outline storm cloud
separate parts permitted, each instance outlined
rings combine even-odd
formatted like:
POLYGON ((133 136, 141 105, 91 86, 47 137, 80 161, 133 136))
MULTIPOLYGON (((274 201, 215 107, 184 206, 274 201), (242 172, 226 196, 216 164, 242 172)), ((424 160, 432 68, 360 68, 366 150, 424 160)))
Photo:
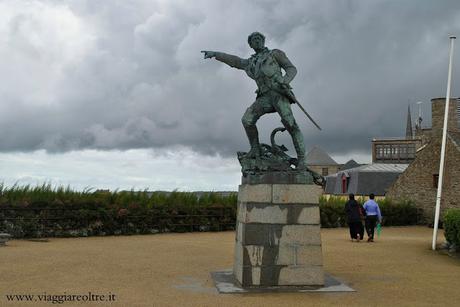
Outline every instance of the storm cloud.
MULTIPOLYGON (((217 50, 249 58, 251 51, 246 40, 249 33, 259 31, 265 34, 267 47, 282 49, 297 67, 299 73, 291 84, 298 98, 324 130, 319 132, 294 105, 295 115, 305 137, 307 148, 317 144, 332 154, 343 154, 369 151, 371 138, 383 136, 400 136, 404 134, 407 105, 411 105, 414 115, 417 101, 424 101, 423 114, 430 114, 430 98, 445 96, 447 74, 449 34, 460 33, 460 1, 245 1, 162 1, 132 0, 94 1, 90 0, 70 1, 2 0, 0 6, 0 152, 45 150, 49 152, 63 152, 79 150, 122 150, 148 148, 158 149, 183 146, 201 154, 229 157, 239 150, 248 150, 248 145, 241 123, 241 117, 247 107, 254 101, 256 84, 243 73, 214 60, 204 60, 199 50, 217 50)), ((268 142, 269 132, 281 125, 278 115, 265 115, 259 122, 262 141, 268 142)), ((459 96, 459 62, 455 56, 453 94, 459 96)), ((284 134, 278 141, 289 146, 291 140, 284 134)))

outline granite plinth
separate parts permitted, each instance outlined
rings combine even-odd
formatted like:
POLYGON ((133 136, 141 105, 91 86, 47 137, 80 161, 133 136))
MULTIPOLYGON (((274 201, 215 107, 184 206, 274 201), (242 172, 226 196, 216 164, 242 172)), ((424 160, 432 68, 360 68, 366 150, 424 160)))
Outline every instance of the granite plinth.
POLYGON ((270 179, 268 183, 247 184, 244 179, 239 188, 238 201, 238 207, 233 275, 235 279, 243 288, 278 287, 304 287, 308 286, 317 287, 324 285, 324 278, 321 245, 319 209, 319 197, 322 193, 322 188, 304 179, 310 175, 307 171, 301 176, 292 175, 286 184, 285 175, 278 181, 273 179, 278 178, 272 174, 261 178, 270 179))

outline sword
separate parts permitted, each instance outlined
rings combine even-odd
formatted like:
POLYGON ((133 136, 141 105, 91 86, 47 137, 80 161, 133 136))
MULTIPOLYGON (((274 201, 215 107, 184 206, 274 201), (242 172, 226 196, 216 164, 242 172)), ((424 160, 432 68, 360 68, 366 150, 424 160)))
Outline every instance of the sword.
POLYGON ((319 130, 323 130, 320 127, 314 120, 307 112, 299 102, 292 91, 290 89, 286 88, 284 88, 284 90, 282 93, 288 97, 286 98, 288 98, 299 106, 299 107, 303 112, 310 120, 319 130))

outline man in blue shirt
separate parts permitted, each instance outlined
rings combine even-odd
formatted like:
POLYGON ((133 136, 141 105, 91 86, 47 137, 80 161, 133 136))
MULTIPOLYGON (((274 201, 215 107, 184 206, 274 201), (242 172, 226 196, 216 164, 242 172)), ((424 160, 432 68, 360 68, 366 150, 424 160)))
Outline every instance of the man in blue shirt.
POLYGON ((368 242, 373 242, 374 240, 374 230, 377 222, 380 223, 382 219, 380 209, 378 204, 374 199, 375 195, 371 193, 369 196, 369 200, 364 203, 363 207, 366 212, 366 216, 365 223, 366 231, 368 235, 368 242))

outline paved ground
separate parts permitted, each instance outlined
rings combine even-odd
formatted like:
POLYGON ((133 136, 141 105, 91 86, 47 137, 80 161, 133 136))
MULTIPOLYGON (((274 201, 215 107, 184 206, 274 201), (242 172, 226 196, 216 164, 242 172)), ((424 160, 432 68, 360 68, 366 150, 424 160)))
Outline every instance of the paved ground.
POLYGON ((90 291, 94 294, 115 294, 116 303, 99 302, 87 303, 64 302, 63 306, 288 306, 455 306, 460 302, 460 260, 430 250, 432 229, 421 227, 383 228, 381 239, 374 243, 352 243, 348 240, 347 229, 322 229, 325 270, 334 276, 339 278, 358 291, 353 293, 300 293, 225 295, 216 294, 209 272, 232 268, 234 232, 169 234, 123 237, 103 237, 64 239, 53 239, 45 243, 18 240, 10 241, 7 247, 0 248, 0 306, 52 306, 51 302, 41 303, 36 295, 36 302, 7 302, 6 294, 59 295, 86 294, 90 291))

